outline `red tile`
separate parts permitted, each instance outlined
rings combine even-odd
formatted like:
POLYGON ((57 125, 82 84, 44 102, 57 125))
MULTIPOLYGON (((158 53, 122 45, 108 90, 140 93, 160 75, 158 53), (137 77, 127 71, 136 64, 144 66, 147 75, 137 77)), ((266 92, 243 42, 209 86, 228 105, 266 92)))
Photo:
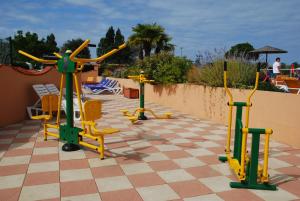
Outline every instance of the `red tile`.
POLYGON ((4 176, 20 174, 25 173, 27 172, 28 166, 29 165, 25 164, 23 165, 14 165, 4 166, 0 166, 0 176, 4 176))
POLYGON ((119 176, 124 175, 124 173, 122 169, 117 165, 113 165, 115 166, 109 166, 93 168, 91 170, 94 177, 95 178, 111 177, 115 176, 119 176))
POLYGON ((218 156, 214 155, 209 155, 211 156, 201 156, 197 157, 198 159, 209 165, 214 164, 220 164, 220 161, 218 160, 218 156))
POLYGON ((104 192, 100 194, 101 196, 102 201, 142 201, 142 199, 139 195, 135 189, 130 189, 128 190, 121 190, 108 192, 104 192))
MULTIPOLYGON (((42 201, 60 201, 61 200, 60 198, 44 199, 42 201)), ((41 200, 40 200, 41 201, 41 200)))
POLYGON ((104 144, 106 145, 108 149, 114 149, 119 148, 128 147, 128 144, 124 141, 120 142, 116 142, 106 143, 104 144))
POLYGON ((27 149, 16 149, 8 150, 5 154, 4 156, 6 157, 19 156, 30 155, 32 154, 32 150, 34 149, 29 148, 27 149))
POLYGON ((253 193, 249 191, 242 189, 232 189, 232 190, 221 192, 216 194, 224 200, 227 201, 238 201, 242 200, 253 201, 260 201, 264 200, 262 199, 253 193))
POLYGON ((180 167, 172 161, 171 160, 167 160, 165 161, 153 161, 148 163, 151 167, 153 170, 158 171, 170 170, 177 169, 180 167))
POLYGON ((221 176, 221 173, 220 173, 216 171, 210 167, 206 165, 207 166, 196 167, 186 168, 185 170, 189 173, 193 175, 193 176, 197 178, 201 178, 217 176, 221 176))
POLYGON ((89 194, 98 193, 97 184, 96 186, 95 180, 84 180, 80 181, 62 182, 60 183, 61 193, 61 197, 63 197, 79 195, 89 194))
POLYGON ((26 186, 38 185, 45 184, 55 183, 59 183, 59 173, 58 171, 55 171, 51 172, 47 172, 37 173, 27 174, 23 185, 26 186))
POLYGON ((3 150, 8 150, 10 146, 10 144, 2 144, 1 143, 0 150, 5 151, 3 150))
POLYGON ((99 158, 99 153, 95 151, 89 150, 84 150, 84 151, 86 158, 90 159, 91 158, 99 158))
POLYGON ((184 150, 187 149, 198 148, 198 145, 197 145, 192 142, 188 142, 190 143, 180 143, 176 144, 176 145, 184 150))
POLYGON ((300 176, 300 168, 294 166, 292 167, 288 167, 277 169, 275 170, 278 171, 279 171, 290 176, 295 177, 296 177, 296 178, 300 176))
POLYGON ((282 160, 290 164, 296 165, 300 165, 300 157, 298 157, 294 155, 288 155, 286 156, 280 156, 276 157, 277 159, 282 160))
POLYGON ((216 154, 220 155, 224 154, 224 147, 210 147, 212 148, 207 148, 207 150, 214 152, 216 154))
POLYGON ((159 176, 155 173, 147 173, 145 174, 129 175, 128 177, 130 181, 134 186, 135 187, 140 187, 151 186, 163 184, 165 183, 164 180, 162 180, 160 176, 159 176))
POLYGON ((89 168, 89 164, 87 159, 81 159, 79 160, 70 160, 60 161, 60 169, 62 170, 79 169, 89 168))
POLYGON ((36 149, 38 147, 57 147, 59 143, 58 142, 57 140, 49 140, 45 141, 37 141, 35 144, 36 149))
POLYGON ((13 143, 20 143, 35 142, 36 141, 36 137, 32 137, 28 138, 15 138, 13 141, 13 143))
POLYGON ((212 192, 209 188, 202 184, 198 181, 196 180, 192 180, 194 181, 186 181, 182 182, 170 183, 169 186, 182 198, 197 196, 202 195, 213 193, 212 192))
POLYGON ((300 196, 300 190, 299 192, 300 186, 300 180, 292 180, 294 181, 289 181, 281 184, 280 186, 279 184, 279 187, 284 189, 285 190, 286 190, 291 193, 297 195, 299 198, 300 196))
POLYGON ((1 134, 0 137, 0 139, 11 139, 16 137, 18 135, 16 134, 12 134, 14 135, 10 134, 1 134))
POLYGON ((191 155, 186 152, 182 150, 178 151, 167 151, 163 153, 169 157, 169 158, 174 159, 181 158, 190 157, 191 155))
POLYGON ((32 155, 31 160, 30 162, 33 163, 47 162, 50 161, 57 161, 59 160, 59 156, 56 152, 56 154, 39 155, 32 155))
POLYGON ((6 189, 0 190, 0 200, 3 201, 18 201, 19 196, 21 191, 21 188, 12 188, 10 189, 6 189))

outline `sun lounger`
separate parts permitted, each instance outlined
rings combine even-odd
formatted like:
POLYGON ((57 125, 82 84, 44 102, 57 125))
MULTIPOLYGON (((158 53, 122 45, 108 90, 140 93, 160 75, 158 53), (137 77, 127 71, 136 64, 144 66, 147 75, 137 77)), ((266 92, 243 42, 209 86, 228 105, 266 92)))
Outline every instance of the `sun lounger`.
POLYGON ((101 93, 106 91, 111 92, 117 95, 121 93, 122 89, 119 84, 117 80, 104 79, 106 80, 102 80, 100 83, 92 85, 93 84, 83 84, 84 88, 88 90, 94 94, 101 94, 101 93))
MULTIPOLYGON (((27 111, 30 118, 32 118, 32 116, 36 116, 42 114, 41 104, 40 103, 43 96, 46 95, 53 94, 59 96, 59 92, 60 93, 57 87, 53 84, 45 84, 47 85, 41 84, 36 84, 38 85, 33 85, 33 88, 36 93, 39 97, 39 100, 32 106, 27 107, 27 111)), ((80 120, 80 112, 78 104, 78 99, 77 101, 76 95, 73 99, 73 104, 74 112, 73 117, 76 121, 80 120)), ((66 101, 63 95, 62 104, 62 108, 66 113, 66 101)))
POLYGON ((300 80, 286 80, 284 81, 287 87, 288 91, 288 92, 296 94, 300 94, 300 80))

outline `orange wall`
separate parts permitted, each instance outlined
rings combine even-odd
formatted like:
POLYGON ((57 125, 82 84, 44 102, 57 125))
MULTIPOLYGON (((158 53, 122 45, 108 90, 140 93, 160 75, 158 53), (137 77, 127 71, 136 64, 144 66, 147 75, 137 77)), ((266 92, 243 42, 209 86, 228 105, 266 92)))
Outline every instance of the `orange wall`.
MULTIPOLYGON (((152 102, 171 107, 178 111, 194 115, 198 117, 210 120, 227 125, 228 111, 228 107, 226 104, 228 99, 223 88, 218 88, 189 84, 180 84, 162 87, 146 84, 145 91, 145 99, 152 102)), ((253 105, 250 110, 250 127, 272 128, 274 132, 271 138, 275 139, 281 142, 300 148, 300 125, 299 121, 300 107, 300 95, 274 92, 258 91, 254 94, 252 101, 253 105)), ((232 89, 234 101, 245 101, 250 91, 246 90, 232 89)), ((127 79, 118 79, 118 80, 122 86, 134 88, 139 88, 138 83, 127 79)))
MULTIPOLYGON (((32 75, 26 75, 19 72, 15 70, 9 66, 0 66, 0 92, 1 96, 0 103, 0 127, 19 122, 25 119, 28 119, 26 108, 34 104, 38 99, 38 97, 34 91, 31 85, 38 84, 45 84, 52 83, 59 87, 60 75, 56 69, 52 69, 45 74, 36 76, 32 75)), ((90 72, 82 73, 79 77, 79 81, 84 80, 89 76, 97 76, 94 71, 90 72)))

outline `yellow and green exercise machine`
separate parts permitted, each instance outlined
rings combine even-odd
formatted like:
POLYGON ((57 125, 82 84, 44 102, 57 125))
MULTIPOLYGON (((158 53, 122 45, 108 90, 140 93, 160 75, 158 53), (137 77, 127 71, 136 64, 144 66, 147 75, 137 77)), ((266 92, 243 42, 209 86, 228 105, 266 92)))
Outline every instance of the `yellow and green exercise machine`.
POLYGON ((140 102, 140 107, 135 110, 131 115, 128 110, 125 109, 121 110, 124 116, 127 116, 129 120, 133 123, 137 122, 139 120, 146 120, 148 119, 146 115, 145 117, 145 112, 149 112, 150 113, 157 119, 167 119, 171 118, 172 113, 168 112, 167 112, 162 115, 157 115, 150 109, 145 108, 145 96, 144 98, 145 90, 145 83, 152 83, 155 81, 153 80, 148 80, 144 74, 144 71, 142 71, 141 70, 140 75, 134 76, 128 76, 128 78, 132 79, 139 82, 140 88, 139 92, 140 92, 139 100, 140 102))
POLYGON ((276 190, 276 186, 269 184, 268 164, 269 150, 269 142, 270 136, 273 132, 272 129, 256 128, 249 128, 249 119, 250 107, 252 106, 251 99, 258 87, 259 76, 260 68, 260 63, 258 63, 256 73, 255 86, 253 90, 249 94, 246 102, 234 102, 233 97, 230 91, 227 86, 227 63, 225 60, 224 65, 224 87, 229 98, 228 104, 229 108, 228 128, 227 141, 225 151, 226 156, 220 156, 219 160, 223 162, 227 161, 230 167, 236 174, 240 182, 231 182, 230 185, 233 188, 246 188, 251 189, 272 190, 276 190), (236 107, 236 111, 235 134, 234 138, 233 155, 230 148, 231 144, 231 137, 232 119, 233 107, 236 107), (259 163, 259 154, 260 136, 265 134, 265 139, 263 159, 263 164, 262 167, 259 163), (247 140, 250 133, 252 136, 251 150, 251 154, 252 155, 248 156, 247 151, 247 140), (242 116, 243 118, 243 108, 246 107, 245 121, 245 125, 243 125, 242 116))
POLYGON ((60 92, 59 96, 51 94, 42 97, 42 105, 43 115, 33 116, 32 119, 43 120, 44 122, 44 140, 47 140, 47 136, 52 136, 66 142, 62 147, 62 151, 75 151, 80 149, 80 145, 90 148, 99 152, 101 160, 104 158, 104 135, 112 134, 120 131, 118 129, 110 128, 105 128, 99 131, 96 127, 95 120, 101 118, 101 113, 102 105, 100 100, 88 100, 82 104, 81 98, 81 84, 78 83, 78 73, 80 73, 84 67, 84 64, 92 62, 100 62, 127 46, 124 44, 97 58, 87 59, 89 58, 77 58, 76 56, 85 48, 89 46, 90 40, 86 40, 73 52, 68 50, 62 55, 57 53, 53 53, 56 57, 52 60, 40 59, 21 50, 17 51, 21 54, 40 63, 47 64, 57 65, 58 72, 61 73, 60 88, 60 92), (75 84, 76 92, 80 111, 81 123, 81 128, 74 126, 73 113, 73 81, 75 84), (64 80, 65 80, 66 94, 66 123, 61 123, 60 115, 63 93, 64 80), (57 112, 57 118, 55 123, 48 123, 53 117, 53 112, 57 112), (85 139, 91 139, 96 141, 100 145, 96 145, 83 140, 85 139), (59 132, 52 131, 53 129, 58 131, 59 132), (52 129, 51 132, 47 129, 52 129))

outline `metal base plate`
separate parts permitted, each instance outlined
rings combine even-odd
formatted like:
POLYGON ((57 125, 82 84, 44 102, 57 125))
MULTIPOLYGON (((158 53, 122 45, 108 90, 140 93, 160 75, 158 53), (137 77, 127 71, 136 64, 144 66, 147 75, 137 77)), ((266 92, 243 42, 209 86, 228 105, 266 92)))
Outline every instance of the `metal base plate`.
POLYGON ((265 184, 252 184, 236 182, 230 182, 230 186, 233 188, 241 188, 250 189, 265 190, 269 190, 273 191, 277 190, 277 187, 275 185, 265 184))
POLYGON ((65 143, 62 147, 62 150, 68 152, 80 150, 80 146, 76 144, 69 143, 65 143))

